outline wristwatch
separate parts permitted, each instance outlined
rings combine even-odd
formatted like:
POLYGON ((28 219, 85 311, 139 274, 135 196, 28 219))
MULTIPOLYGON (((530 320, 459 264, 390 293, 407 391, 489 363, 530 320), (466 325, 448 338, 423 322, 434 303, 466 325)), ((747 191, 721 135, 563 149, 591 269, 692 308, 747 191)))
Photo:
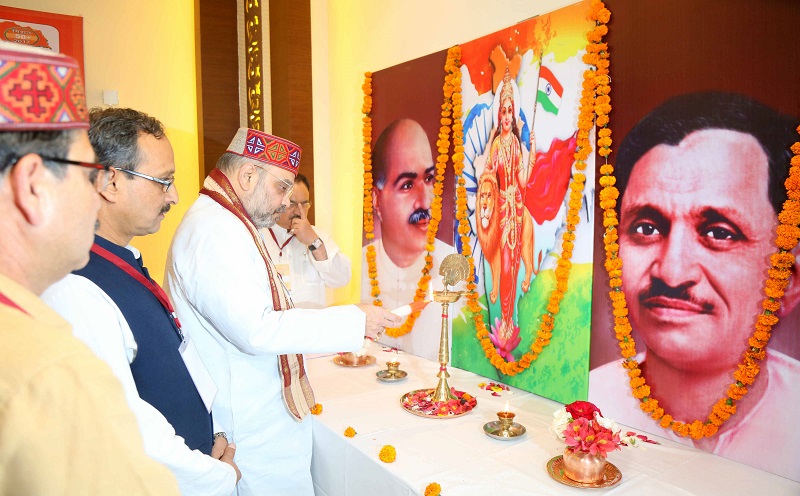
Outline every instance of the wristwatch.
POLYGON ((313 241, 309 246, 308 244, 308 248, 311 252, 319 248, 323 243, 323 241, 319 237, 313 241))

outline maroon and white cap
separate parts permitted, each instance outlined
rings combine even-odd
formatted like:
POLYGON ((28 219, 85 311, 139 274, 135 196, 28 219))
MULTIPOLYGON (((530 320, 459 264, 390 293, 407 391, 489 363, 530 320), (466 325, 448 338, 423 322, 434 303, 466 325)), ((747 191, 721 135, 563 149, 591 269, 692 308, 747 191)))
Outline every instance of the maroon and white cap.
POLYGON ((300 146, 290 141, 261 131, 248 128, 240 128, 227 149, 227 151, 241 156, 284 169, 296 175, 300 164, 301 150, 300 146))

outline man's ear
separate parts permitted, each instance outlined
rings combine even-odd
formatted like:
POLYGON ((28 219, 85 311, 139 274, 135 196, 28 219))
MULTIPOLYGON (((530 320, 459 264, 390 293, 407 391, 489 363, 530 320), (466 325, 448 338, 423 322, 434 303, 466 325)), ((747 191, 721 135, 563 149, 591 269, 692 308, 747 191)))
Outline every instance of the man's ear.
POLYGON ((379 222, 382 222, 380 210, 379 197, 379 193, 380 191, 377 187, 373 186, 372 191, 373 215, 377 218, 379 222))
POLYGON ((250 163, 248 163, 241 166, 236 173, 236 179, 240 187, 244 191, 248 191, 254 188, 258 181, 258 174, 254 165, 250 163))
POLYGON ((39 226, 46 222, 48 206, 52 204, 53 183, 59 180, 46 168, 41 157, 33 153, 29 153, 19 159, 9 172, 7 179, 11 188, 15 204, 26 221, 31 225, 39 226))
POLYGON ((119 190, 118 186, 119 182, 123 180, 123 177, 126 173, 121 172, 116 169, 111 167, 107 173, 107 186, 103 191, 99 193, 104 200, 110 203, 115 203, 119 190))
POLYGON ((795 260, 794 266, 791 268, 792 274, 787 288, 785 289, 783 298, 781 298, 781 305, 780 314, 784 316, 788 315, 800 302, 800 244, 792 250, 795 260))

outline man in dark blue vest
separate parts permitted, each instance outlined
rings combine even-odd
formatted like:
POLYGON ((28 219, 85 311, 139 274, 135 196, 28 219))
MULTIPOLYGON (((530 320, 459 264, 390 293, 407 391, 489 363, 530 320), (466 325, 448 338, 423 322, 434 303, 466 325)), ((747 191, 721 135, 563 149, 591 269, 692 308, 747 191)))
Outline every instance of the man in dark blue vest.
POLYGON ((198 356, 194 345, 184 334, 168 299, 158 284, 151 279, 138 250, 129 245, 133 238, 157 232, 165 215, 179 199, 174 183, 175 167, 173 150, 161 123, 148 115, 131 109, 110 108, 91 110, 89 136, 99 162, 112 167, 108 186, 103 193, 95 239, 89 264, 53 286, 44 296, 45 300, 73 324, 75 334, 107 362, 123 384, 130 407, 135 412, 145 443, 145 451, 173 471, 184 494, 227 495, 232 493, 240 475, 233 459, 235 446, 227 443, 224 433, 214 434, 211 412, 216 387, 198 356))

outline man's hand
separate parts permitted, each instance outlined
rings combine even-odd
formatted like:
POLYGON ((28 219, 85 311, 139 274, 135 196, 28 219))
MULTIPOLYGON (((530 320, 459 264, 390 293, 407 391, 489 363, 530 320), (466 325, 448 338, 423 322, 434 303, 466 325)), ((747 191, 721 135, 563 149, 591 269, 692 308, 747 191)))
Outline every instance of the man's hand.
POLYGON ((378 339, 378 335, 382 333, 386 327, 396 327, 400 325, 404 319, 392 313, 381 307, 375 306, 371 304, 363 304, 358 306, 366 315, 365 336, 375 340, 378 339))
POLYGON ((216 459, 228 464, 234 468, 236 475, 236 481, 241 480, 241 473, 234 461, 236 446, 232 443, 229 444, 224 437, 216 437, 212 449, 211 456, 216 459))
POLYGON ((214 442, 212 447, 211 456, 216 459, 220 459, 225 450, 228 444, 226 437, 220 433, 214 436, 214 442))
POLYGON ((300 217, 296 217, 291 220, 290 231, 302 244, 308 246, 319 237, 313 229, 307 217, 306 209, 302 207, 299 208, 300 217))

